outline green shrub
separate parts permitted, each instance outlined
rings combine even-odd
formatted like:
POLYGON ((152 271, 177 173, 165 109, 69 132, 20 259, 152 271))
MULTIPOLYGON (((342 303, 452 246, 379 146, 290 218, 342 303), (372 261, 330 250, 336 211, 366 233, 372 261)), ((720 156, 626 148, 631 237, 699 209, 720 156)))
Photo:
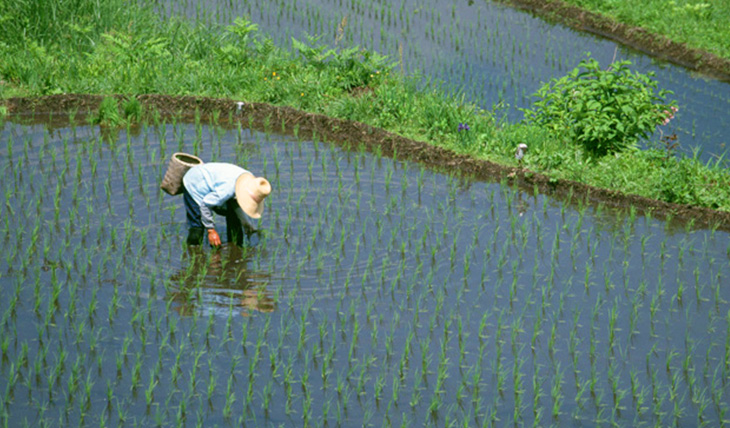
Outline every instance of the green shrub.
POLYGON ((235 36, 230 40, 217 49, 217 53, 220 59, 229 64, 237 66, 244 66, 250 62, 252 51, 249 44, 254 40, 258 30, 258 25, 250 22, 247 18, 239 17, 234 20, 233 25, 228 26, 227 30, 229 34, 235 36))
POLYGON ((337 87, 345 91, 356 88, 369 86, 372 81, 380 79, 392 70, 395 64, 389 61, 388 57, 356 46, 339 50, 320 43, 321 36, 317 37, 308 37, 307 44, 292 37, 292 44, 295 50, 305 59, 306 63, 319 70, 328 68, 337 72, 337 81, 332 83, 337 87))
POLYGON ((127 92, 131 87, 134 92, 141 93, 154 92, 159 78, 170 69, 174 59, 170 51, 170 41, 166 35, 158 35, 150 31, 139 31, 120 32, 114 31, 102 34, 100 42, 89 57, 89 61, 84 63, 85 71, 88 76, 95 76, 100 79, 107 79, 114 78, 116 84, 108 89, 115 92, 127 92))
POLYGON ((603 71, 596 60, 588 57, 566 76, 546 83, 534 94, 538 99, 531 109, 522 109, 526 121, 548 128, 559 137, 581 145, 589 155, 600 156, 619 151, 636 144, 639 139, 648 137, 653 133, 657 125, 668 119, 675 103, 667 104, 664 100, 669 91, 663 90, 656 93, 657 82, 652 79, 652 74, 632 73, 629 68, 630 61, 617 61, 603 71))

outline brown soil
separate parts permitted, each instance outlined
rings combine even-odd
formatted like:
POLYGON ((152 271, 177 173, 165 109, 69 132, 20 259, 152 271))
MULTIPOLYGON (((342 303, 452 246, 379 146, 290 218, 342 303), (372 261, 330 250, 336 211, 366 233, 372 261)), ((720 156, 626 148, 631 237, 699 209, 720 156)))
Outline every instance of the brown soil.
POLYGON ((541 16, 563 24, 575 29, 592 33, 613 40, 647 54, 723 81, 730 82, 730 60, 722 58, 711 53, 697 49, 691 48, 683 44, 675 42, 663 36, 651 33, 644 28, 629 26, 602 15, 586 11, 558 0, 547 1, 543 0, 497 0, 520 9, 529 11, 541 16))
MULTIPOLYGON (((215 115, 221 126, 241 124, 258 130, 297 135, 303 138, 317 137, 349 148, 363 147, 386 156, 416 162, 451 174, 488 181, 505 181, 531 194, 536 191, 573 203, 603 204, 627 211, 634 208, 639 214, 650 213, 655 217, 680 221, 679 225, 690 222, 699 227, 714 227, 730 231, 730 213, 702 207, 673 204, 595 187, 573 181, 550 178, 542 174, 523 169, 499 165, 488 161, 478 160, 435 146, 406 138, 366 124, 304 112, 291 108, 258 103, 245 103, 239 111, 235 100, 187 96, 181 97, 162 95, 143 95, 136 98, 144 105, 146 111, 154 111, 165 117, 173 116, 182 120, 193 120, 197 114, 204 121, 212 120, 215 115)), ((15 98, 0 100, 0 105, 6 105, 12 118, 46 122, 51 114, 57 126, 64 126, 57 121, 68 121, 68 112, 73 111, 77 120, 95 111, 103 98, 99 95, 55 95, 35 98, 15 98)))

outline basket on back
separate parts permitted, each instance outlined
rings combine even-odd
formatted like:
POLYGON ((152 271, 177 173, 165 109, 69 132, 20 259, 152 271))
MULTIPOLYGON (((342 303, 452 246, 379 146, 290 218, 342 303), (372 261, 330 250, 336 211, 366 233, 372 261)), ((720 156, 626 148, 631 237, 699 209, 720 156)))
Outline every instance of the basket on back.
POLYGON ((168 168, 160 186, 162 190, 171 195, 177 195, 183 192, 183 184, 182 179, 186 172, 192 167, 204 163, 201 159, 196 156, 186 153, 178 152, 173 154, 168 165, 168 168))

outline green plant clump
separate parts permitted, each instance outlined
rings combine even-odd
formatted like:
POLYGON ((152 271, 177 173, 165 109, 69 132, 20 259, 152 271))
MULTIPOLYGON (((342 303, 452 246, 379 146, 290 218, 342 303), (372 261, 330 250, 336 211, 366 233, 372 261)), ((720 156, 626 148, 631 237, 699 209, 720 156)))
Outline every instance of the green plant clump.
POLYGON ((143 109, 142 104, 135 98, 131 98, 122 102, 120 107, 120 103, 115 97, 105 97, 101 102, 96 112, 90 116, 88 120, 90 123, 109 127, 118 127, 130 123, 137 122, 142 119, 143 109))
POLYGON ((111 97, 105 97, 100 104, 96 113, 89 118, 90 123, 108 126, 118 126, 124 121, 119 111, 117 100, 111 97))
POLYGON ((619 151, 636 144, 640 139, 650 136, 659 124, 668 118, 674 104, 665 103, 665 97, 672 92, 663 90, 656 93, 657 82, 651 79, 652 75, 633 72, 629 69, 630 61, 617 61, 603 71, 596 59, 588 58, 564 77, 552 80, 541 87, 535 95, 538 99, 530 109, 521 109, 525 114, 525 121, 549 128, 557 138, 580 144, 589 155, 601 156, 619 151))

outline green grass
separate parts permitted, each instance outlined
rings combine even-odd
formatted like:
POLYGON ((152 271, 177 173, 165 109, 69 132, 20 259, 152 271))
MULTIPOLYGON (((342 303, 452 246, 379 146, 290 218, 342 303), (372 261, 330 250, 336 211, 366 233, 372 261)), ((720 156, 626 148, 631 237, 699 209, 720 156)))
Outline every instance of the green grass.
MULTIPOLYGON (((405 77, 396 72, 397 64, 377 54, 351 46, 332 49, 315 38, 293 43, 294 51, 283 50, 260 33, 256 25, 240 18, 227 28, 193 23, 177 19, 162 20, 150 9, 129 7, 127 3, 117 0, 98 5, 92 2, 78 2, 70 13, 58 1, 51 1, 47 8, 34 8, 24 3, 5 3, 2 7, 3 17, 27 17, 14 22, 0 38, 0 81, 0 98, 64 93, 123 94, 157 93, 222 97, 251 102, 265 102, 362 122, 478 158, 515 166, 514 153, 517 143, 527 143, 530 149, 523 166, 559 178, 567 178, 597 186, 669 201, 730 210, 730 174, 724 162, 703 165, 697 158, 666 159, 661 150, 632 150, 594 160, 575 145, 560 139, 540 128, 502 121, 500 112, 483 110, 457 94, 450 95, 437 84, 420 85, 420 76, 405 77)), ((120 120, 113 114, 98 120, 112 122, 120 120)), ((135 117, 127 111, 135 106, 120 106, 125 116, 135 117)), ((661 143, 657 141, 650 144, 659 147, 661 143)))
POLYGON ((624 0, 605 1, 597 0, 562 0, 565 2, 609 17, 626 24, 642 27, 653 33, 665 36, 674 41, 686 44, 691 47, 708 51, 726 59, 730 59, 730 25, 730 3, 722 1, 673 0, 666 1, 656 0, 646 0, 639 2, 624 0))

